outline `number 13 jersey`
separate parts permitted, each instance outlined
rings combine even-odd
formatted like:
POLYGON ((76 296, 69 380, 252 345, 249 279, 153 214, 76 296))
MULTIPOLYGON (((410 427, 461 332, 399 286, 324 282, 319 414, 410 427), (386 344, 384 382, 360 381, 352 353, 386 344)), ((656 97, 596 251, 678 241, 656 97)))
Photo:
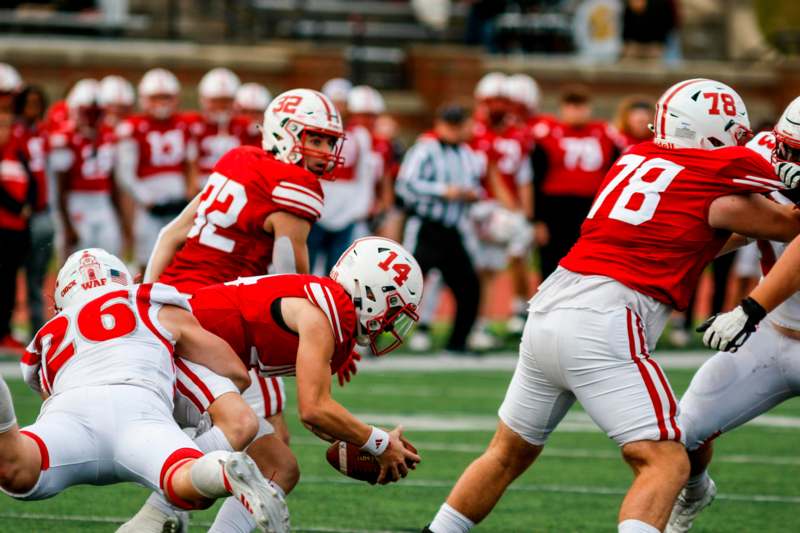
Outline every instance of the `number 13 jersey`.
POLYGON ((579 274, 609 277, 636 291, 681 310, 686 308, 704 267, 720 252, 731 233, 712 228, 708 222, 709 205, 719 197, 735 194, 764 193, 783 188, 771 165, 753 151, 744 147, 731 147, 714 150, 662 148, 651 141, 634 147, 617 161, 607 174, 596 196, 592 207, 581 228, 580 238, 559 265, 579 274))
POLYGON ((160 277, 158 281, 177 287, 181 292, 191 294, 201 287, 232 280, 240 277, 265 274, 272 261, 274 237, 263 230, 264 220, 273 212, 284 211, 313 223, 318 219, 323 205, 323 193, 317 177, 302 167, 281 162, 259 148, 245 146, 232 149, 217 163, 202 192, 193 226, 184 245, 160 277))

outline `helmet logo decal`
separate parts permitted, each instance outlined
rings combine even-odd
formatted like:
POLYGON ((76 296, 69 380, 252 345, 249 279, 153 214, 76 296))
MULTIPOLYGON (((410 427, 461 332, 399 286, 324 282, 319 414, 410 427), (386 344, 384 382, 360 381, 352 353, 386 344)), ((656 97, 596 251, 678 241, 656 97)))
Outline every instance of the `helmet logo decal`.
POLYGON ((299 105, 302 101, 302 96, 296 95, 286 95, 279 99, 277 103, 277 106, 272 109, 273 113, 283 112, 290 113, 294 113, 299 105))
POLYGON ((398 258, 398 254, 394 251, 390 251, 386 259, 378 264, 378 267, 388 272, 390 267, 392 268, 397 275, 393 279, 393 281, 402 287, 405 282, 406 281, 411 270, 411 266, 409 264, 400 262, 395 264, 394 261, 398 258))
POLYGON ((82 279, 81 287, 84 289, 89 289, 104 286, 107 281, 103 275, 101 266, 94 256, 85 251, 82 257, 81 257, 78 269, 82 279))
POLYGON ((711 104, 708 112, 711 115, 720 115, 720 101, 722 104, 722 110, 726 116, 736 116, 736 104, 732 95, 728 93, 712 92, 707 92, 702 94, 706 100, 710 100, 711 104))

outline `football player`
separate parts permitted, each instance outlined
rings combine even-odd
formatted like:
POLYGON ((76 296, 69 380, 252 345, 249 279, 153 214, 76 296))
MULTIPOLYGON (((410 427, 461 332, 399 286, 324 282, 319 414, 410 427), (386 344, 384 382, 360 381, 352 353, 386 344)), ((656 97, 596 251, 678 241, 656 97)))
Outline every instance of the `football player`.
POLYGON ((139 100, 142 113, 131 116, 119 124, 116 131, 118 140, 115 174, 121 185, 132 198, 136 205, 135 219, 133 224, 135 260, 143 271, 160 230, 176 216, 196 193, 189 171, 189 137, 190 117, 178 111, 180 85, 175 75, 164 69, 156 68, 145 73, 138 85, 139 100))
POLYGON ((132 113, 135 102, 135 96, 133 87, 126 79, 115 75, 110 75, 101 79, 99 85, 99 93, 98 98, 99 104, 103 111, 103 123, 109 127, 114 128, 132 113))
POLYGON ((241 145, 260 146, 262 138, 260 129, 264 113, 272 97, 267 88, 257 83, 245 83, 237 90, 234 105, 235 111, 247 119, 247 127, 242 134, 241 141, 241 145))
POLYGON ((789 209, 754 193, 772 192, 782 187, 773 166, 743 144, 750 138, 748 115, 743 101, 733 89, 711 79, 690 79, 670 87, 658 101, 655 119, 655 141, 638 144, 615 163, 605 179, 582 227, 580 239, 531 300, 529 316, 522 339, 518 364, 499 412, 499 427, 487 451, 468 467, 428 528, 435 533, 466 532, 487 516, 510 483, 531 466, 541 452, 548 437, 577 399, 589 415, 621 448, 623 458, 634 469, 634 481, 622 503, 618 519, 619 533, 654 533, 664 530, 676 497, 690 475, 684 444, 685 432, 678 417, 678 406, 665 374, 650 355, 673 308, 684 309, 705 266, 722 251, 733 231, 750 237, 788 241, 800 230, 800 219, 789 209))
POLYGON ((113 130, 103 124, 100 102, 101 87, 94 79, 83 79, 74 86, 68 95, 67 101, 70 111, 72 129, 50 135, 49 163, 58 185, 59 214, 64 234, 65 258, 77 248, 101 248, 114 255, 119 255, 121 238, 119 205, 112 176, 115 150, 115 138, 113 130))
MULTIPOLYGON (((681 415, 691 467, 690 477, 675 503, 666 531, 676 533, 688 531, 699 513, 712 502, 716 494, 716 487, 707 470, 713 455, 713 439, 761 415, 787 399, 800 395, 800 292, 800 285, 797 281, 798 248, 796 239, 789 247, 781 242, 759 242, 765 279, 735 310, 711 318, 704 324, 706 344, 721 351, 703 364, 694 377, 680 404, 681 415), (766 318, 766 323, 756 330, 757 323, 766 318), (724 351, 738 351, 735 356, 724 351)), ((748 145, 768 160, 780 162, 785 175, 796 172, 800 163, 800 96, 786 108, 773 131, 759 133, 748 145)), ((792 206, 792 201, 781 193, 772 193, 776 202, 792 206)))
POLYGON ((233 495, 252 509, 254 524, 263 530, 288 531, 288 512, 284 503, 246 454, 219 451, 204 455, 172 420, 172 401, 175 379, 173 352, 177 350, 196 363, 205 365, 245 386, 249 383, 245 368, 225 342, 202 328, 190 312, 189 303, 174 289, 164 285, 132 285, 130 273, 118 258, 100 249, 85 249, 70 256, 58 274, 54 297, 58 313, 35 336, 21 362, 23 375, 28 385, 47 399, 35 423, 20 430, 17 426, 8 388, 0 379, 0 490, 18 500, 38 500, 51 497, 76 484, 102 485, 130 481, 161 492, 176 506, 186 509, 207 508, 216 499, 233 495))

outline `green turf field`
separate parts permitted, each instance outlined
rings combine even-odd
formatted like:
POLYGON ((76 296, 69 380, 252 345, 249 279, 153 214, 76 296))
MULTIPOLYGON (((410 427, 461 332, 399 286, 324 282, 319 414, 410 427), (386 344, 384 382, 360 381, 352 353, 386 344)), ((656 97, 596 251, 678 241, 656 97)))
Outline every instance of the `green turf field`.
MULTIPOLYGON (((424 458, 420 467, 401 483, 384 488, 351 481, 329 467, 324 458, 325 444, 303 429, 290 409, 289 420, 303 478, 288 499, 295 531, 340 532, 417 531, 430 520, 462 469, 479 453, 491 437, 495 414, 511 373, 505 372, 446 371, 423 374, 416 372, 361 373, 344 389, 335 388, 335 396, 354 412, 369 414, 372 422, 385 423, 404 416, 413 428, 406 433, 424 458)), ((576 408, 561 431, 556 432, 538 463, 513 486, 493 513, 476 531, 519 532, 616 531, 616 511, 632 475, 619 458, 616 446, 597 430, 591 429, 576 408)), ((800 458, 797 453, 800 430, 794 423, 744 427, 720 440, 712 473, 718 485, 719 498, 698 520, 694 532, 788 531, 797 528, 800 508, 800 458)), ((135 512, 146 496, 145 490, 131 484, 100 488, 78 486, 46 502, 24 503, 0 498, 0 532, 113 532, 120 519, 135 512)), ((10 381, 21 423, 32 422, 38 408, 38 399, 19 381, 10 381)), ((693 370, 676 370, 667 373, 679 394, 686 388, 693 370)), ((772 413, 800 422, 800 401, 787 402, 772 413)), ((195 515, 193 531, 204 531, 213 517, 213 510, 195 515)))

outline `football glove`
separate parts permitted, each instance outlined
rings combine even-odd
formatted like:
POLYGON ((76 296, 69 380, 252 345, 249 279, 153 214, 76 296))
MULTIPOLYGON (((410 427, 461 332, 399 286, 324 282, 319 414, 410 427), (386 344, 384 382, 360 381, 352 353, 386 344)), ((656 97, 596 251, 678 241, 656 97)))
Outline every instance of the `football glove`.
POLYGON ((706 320, 702 325, 697 328, 697 332, 704 332, 703 341, 706 346, 712 349, 730 352, 736 352, 756 329, 759 322, 766 316, 766 312, 762 306, 752 298, 747 297, 736 308, 729 312, 715 315, 706 320))
POLYGON ((356 361, 361 361, 361 356, 357 351, 353 350, 350 356, 337 372, 338 381, 340 386, 344 387, 346 383, 350 383, 351 377, 357 373, 357 368, 356 361))
POLYGON ((786 187, 793 189, 800 185, 800 164, 786 161, 781 161, 773 165, 778 176, 786 187))

